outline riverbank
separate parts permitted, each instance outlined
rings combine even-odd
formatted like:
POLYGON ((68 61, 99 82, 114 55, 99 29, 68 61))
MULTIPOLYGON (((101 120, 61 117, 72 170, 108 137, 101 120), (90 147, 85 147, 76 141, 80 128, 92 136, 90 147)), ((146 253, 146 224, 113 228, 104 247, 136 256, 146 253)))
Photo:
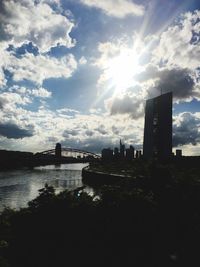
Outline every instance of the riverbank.
POLYGON ((82 169, 82 177, 83 183, 84 183, 91 186, 102 185, 109 185, 113 184, 117 182, 123 181, 124 178, 127 178, 127 176, 120 174, 109 173, 104 171, 94 170, 96 169, 91 168, 91 166, 88 166, 82 169))
POLYGON ((93 185, 98 184, 96 185, 105 184, 113 184, 117 182, 122 182, 123 180, 133 178, 131 179, 136 179, 137 176, 142 176, 146 175, 148 166, 144 161, 139 160, 135 160, 130 162, 123 161, 109 162, 105 162, 103 161, 94 163, 90 163, 88 167, 84 168, 82 171, 83 182, 87 184, 93 185))
POLYGON ((147 180, 151 177, 160 177, 160 179, 165 179, 165 177, 170 177, 177 181, 187 180, 195 184, 200 184, 200 171, 199 167, 200 163, 200 157, 183 157, 181 158, 174 158, 170 161, 166 163, 155 161, 147 161, 140 159, 136 159, 130 162, 122 161, 105 162, 103 161, 96 163, 90 163, 88 167, 83 169, 82 174, 84 182, 92 185, 107 184, 112 184, 116 182, 120 182, 127 179, 133 182, 137 180, 147 180))

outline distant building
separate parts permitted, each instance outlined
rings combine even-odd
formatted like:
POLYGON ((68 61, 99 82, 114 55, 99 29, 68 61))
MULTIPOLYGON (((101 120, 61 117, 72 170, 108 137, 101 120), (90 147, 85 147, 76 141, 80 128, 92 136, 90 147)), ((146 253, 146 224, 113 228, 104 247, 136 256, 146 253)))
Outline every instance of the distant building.
POLYGON ((120 157, 122 160, 125 156, 125 145, 123 144, 122 143, 120 138, 120 157))
POLYGON ((119 159, 119 150, 116 146, 114 149, 114 159, 117 159, 115 160, 119 159))
POLYGON ((129 160, 129 161, 134 159, 134 147, 132 146, 129 147, 131 148, 127 148, 126 151, 126 159, 129 160))
POLYGON ((109 148, 104 148, 102 151, 102 159, 108 161, 114 160, 113 159, 113 150, 109 148))
POLYGON ((142 151, 140 150, 136 150, 136 156, 137 160, 139 157, 140 159, 142 155, 142 151))
POLYGON ((144 138, 143 149, 143 155, 145 159, 155 158, 164 159, 170 158, 172 154, 172 93, 170 92, 146 101, 145 116, 144 138))
POLYGON ((180 149, 176 149, 176 157, 182 157, 182 150, 180 149))
POLYGON ((118 160, 133 160, 135 156, 135 150, 133 146, 131 144, 129 148, 125 149, 125 146, 122 142, 120 138, 120 148, 116 147, 115 146, 114 151, 110 148, 106 148, 102 149, 102 159, 107 161, 118 160))
POLYGON ((55 155, 57 159, 61 159, 62 155, 62 153, 61 150, 62 152, 61 145, 60 143, 57 143, 55 149, 55 155))

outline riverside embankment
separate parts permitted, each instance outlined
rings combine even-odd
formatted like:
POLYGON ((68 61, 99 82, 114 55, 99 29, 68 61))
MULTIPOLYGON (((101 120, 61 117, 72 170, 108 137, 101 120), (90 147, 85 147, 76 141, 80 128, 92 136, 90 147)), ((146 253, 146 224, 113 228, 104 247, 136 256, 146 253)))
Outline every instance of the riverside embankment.
POLYGON ((90 166, 88 166, 82 169, 82 177, 83 183, 90 185, 101 185, 105 184, 106 185, 114 184, 114 183, 122 181, 126 178, 130 178, 132 176, 125 174, 119 174, 108 172, 105 170, 103 171, 102 169, 101 171, 93 168, 90 166))

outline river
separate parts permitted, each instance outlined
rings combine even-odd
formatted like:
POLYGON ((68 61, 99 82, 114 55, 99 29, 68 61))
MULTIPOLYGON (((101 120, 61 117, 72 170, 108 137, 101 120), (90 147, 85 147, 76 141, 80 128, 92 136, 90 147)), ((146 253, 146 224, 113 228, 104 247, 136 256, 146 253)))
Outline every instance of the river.
MULTIPOLYGON (((55 165, 36 167, 32 170, 23 170, 1 171, 0 174, 0 212, 6 207, 17 209, 22 207, 26 207, 28 202, 38 196, 38 190, 44 187, 45 183, 54 187, 57 193, 65 189, 74 189, 83 185, 81 176, 82 168, 89 164, 77 163, 75 164, 64 164, 56 166, 55 165)), ((90 193, 90 188, 87 188, 88 192, 90 193)))

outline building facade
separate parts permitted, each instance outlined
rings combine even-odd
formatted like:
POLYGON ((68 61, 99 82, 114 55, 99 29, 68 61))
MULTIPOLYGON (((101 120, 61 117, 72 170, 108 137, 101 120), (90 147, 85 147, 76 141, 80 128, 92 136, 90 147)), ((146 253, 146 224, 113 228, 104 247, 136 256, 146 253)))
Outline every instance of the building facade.
POLYGON ((126 145, 122 144, 121 138, 120 141, 120 158, 123 159, 124 159, 125 155, 125 146, 126 145))
POLYGON ((128 147, 126 150, 126 160, 130 161, 134 159, 134 154, 135 150, 133 146, 131 144, 129 149, 128 147))
POLYGON ((102 154, 101 152, 102 158, 103 160, 108 161, 112 161, 113 159, 113 150, 109 148, 105 148, 103 149, 102 150, 102 154))
POLYGON ((170 92, 148 100, 146 101, 145 116, 144 136, 143 149, 143 155, 145 159, 157 158, 160 159, 167 159, 171 157, 172 153, 172 92, 170 92))

